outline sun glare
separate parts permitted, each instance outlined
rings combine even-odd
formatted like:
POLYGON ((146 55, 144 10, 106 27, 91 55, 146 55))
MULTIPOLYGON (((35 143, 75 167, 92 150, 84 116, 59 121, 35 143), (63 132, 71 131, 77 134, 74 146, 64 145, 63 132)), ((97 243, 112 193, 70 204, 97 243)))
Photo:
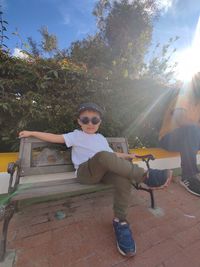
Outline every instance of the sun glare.
POLYGON ((178 53, 177 54, 175 61, 178 63, 177 68, 177 72, 176 77, 181 80, 184 81, 189 81, 195 73, 200 71, 200 16, 196 27, 194 38, 193 38, 191 47, 189 47, 185 49, 178 53))
POLYGON ((182 51, 179 55, 177 55, 176 61, 178 62, 177 71, 177 78, 183 81, 189 81, 196 72, 200 71, 200 51, 195 51, 197 50, 192 47, 182 51))

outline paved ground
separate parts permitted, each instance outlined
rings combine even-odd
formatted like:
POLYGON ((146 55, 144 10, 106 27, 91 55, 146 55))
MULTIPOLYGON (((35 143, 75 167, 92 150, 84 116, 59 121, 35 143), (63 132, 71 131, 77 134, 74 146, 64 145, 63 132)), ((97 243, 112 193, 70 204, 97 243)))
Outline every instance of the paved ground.
MULTIPOLYGON (((200 267, 200 198, 193 196, 185 191, 179 184, 173 182, 167 189, 155 192, 156 203, 159 207, 154 213, 148 208, 149 204, 149 198, 147 193, 133 191, 133 197, 129 211, 128 219, 133 230, 135 239, 137 243, 137 254, 134 258, 126 259, 117 252, 114 236, 111 223, 112 219, 112 192, 110 191, 87 195, 65 200, 34 205, 16 214, 10 223, 8 241, 8 249, 13 253, 8 255, 12 259, 15 254, 13 267, 189 267, 200 267), (62 210, 67 216, 63 219, 59 220, 55 218, 55 212, 62 210)), ((7 256, 7 264, 10 259, 7 256)))

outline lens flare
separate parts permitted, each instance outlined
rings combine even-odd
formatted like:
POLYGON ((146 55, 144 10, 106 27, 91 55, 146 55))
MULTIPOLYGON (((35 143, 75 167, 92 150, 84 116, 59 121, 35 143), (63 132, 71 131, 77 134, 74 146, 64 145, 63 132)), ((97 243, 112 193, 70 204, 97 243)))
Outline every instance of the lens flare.
POLYGON ((177 71, 176 76, 178 79, 186 82, 190 80, 194 74, 200 71, 200 17, 199 17, 194 36, 191 46, 178 53, 177 54, 175 61, 178 63, 177 67, 177 71))

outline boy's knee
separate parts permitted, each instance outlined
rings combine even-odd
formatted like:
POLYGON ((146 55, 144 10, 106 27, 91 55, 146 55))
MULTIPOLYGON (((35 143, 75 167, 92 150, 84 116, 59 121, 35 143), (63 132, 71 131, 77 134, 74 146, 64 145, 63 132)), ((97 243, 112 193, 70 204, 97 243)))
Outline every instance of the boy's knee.
POLYGON ((107 161, 108 161, 111 156, 115 155, 114 153, 106 151, 100 151, 102 152, 97 152, 99 153, 95 154, 95 158, 99 163, 103 163, 107 161))

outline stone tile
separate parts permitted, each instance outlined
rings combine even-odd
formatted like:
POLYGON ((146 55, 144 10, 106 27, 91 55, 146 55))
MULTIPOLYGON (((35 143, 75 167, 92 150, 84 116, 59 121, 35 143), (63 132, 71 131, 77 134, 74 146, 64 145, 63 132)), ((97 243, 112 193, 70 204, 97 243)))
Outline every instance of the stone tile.
POLYGON ((162 217, 149 211, 150 199, 148 193, 133 190, 129 209, 128 220, 133 231, 137 246, 137 255, 129 260, 119 254, 116 245, 112 224, 113 213, 112 208, 112 191, 102 192, 66 199, 39 204, 35 204, 30 207, 26 207, 20 212, 14 215, 9 228, 8 241, 8 249, 13 248, 16 255, 11 267, 89 267, 93 266, 98 267, 191 267, 200 267, 199 249, 200 247, 200 198, 193 196, 187 192, 177 183, 173 183, 166 189, 155 192, 156 205, 163 211, 162 217), (57 210, 61 210, 66 213, 66 217, 61 220, 57 220, 54 215, 57 210))

